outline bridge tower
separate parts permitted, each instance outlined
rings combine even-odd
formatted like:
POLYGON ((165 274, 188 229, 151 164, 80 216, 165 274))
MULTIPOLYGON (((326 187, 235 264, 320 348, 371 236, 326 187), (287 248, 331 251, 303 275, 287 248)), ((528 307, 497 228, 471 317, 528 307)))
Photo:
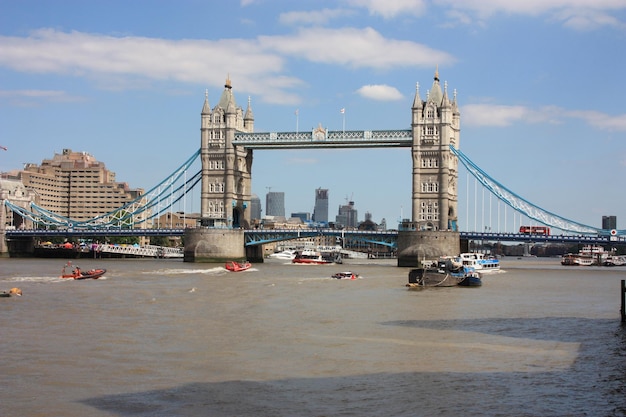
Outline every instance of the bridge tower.
POLYGON ((412 174, 412 218, 410 222, 403 222, 398 238, 398 266, 418 266, 420 259, 431 259, 443 255, 456 255, 460 250, 457 207, 458 203, 458 158, 449 150, 449 145, 459 148, 460 132, 460 116, 455 93, 453 99, 449 99, 446 82, 442 91, 437 69, 431 89, 427 93, 426 100, 421 100, 418 83, 412 107, 412 134, 413 138, 412 151, 413 170, 412 174))
POLYGON ((232 90, 230 79, 227 79, 218 104, 211 111, 207 91, 201 115, 201 151, 202 173, 201 208, 201 222, 202 226, 236 228, 249 226, 250 216, 252 151, 232 144, 235 138, 235 132, 241 132, 252 133, 254 128, 254 119, 249 100, 245 115, 242 108, 237 106, 232 90))
POLYGON ((246 111, 237 105, 232 89, 230 78, 227 78, 222 94, 217 105, 211 110, 207 91, 201 113, 201 164, 202 168, 201 189, 201 228, 185 231, 185 261, 193 261, 221 262, 225 260, 245 259, 243 230, 250 226, 251 172, 254 151, 233 144, 236 132, 252 133, 254 129, 254 119, 249 100, 246 111))

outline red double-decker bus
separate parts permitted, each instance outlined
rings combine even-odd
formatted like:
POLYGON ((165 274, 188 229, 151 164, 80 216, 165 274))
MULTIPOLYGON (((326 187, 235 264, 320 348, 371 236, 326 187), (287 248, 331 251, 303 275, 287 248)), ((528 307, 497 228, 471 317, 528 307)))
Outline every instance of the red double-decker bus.
POLYGON ((546 235, 550 235, 550 228, 546 226, 520 226, 519 231, 520 234, 529 234, 546 235))

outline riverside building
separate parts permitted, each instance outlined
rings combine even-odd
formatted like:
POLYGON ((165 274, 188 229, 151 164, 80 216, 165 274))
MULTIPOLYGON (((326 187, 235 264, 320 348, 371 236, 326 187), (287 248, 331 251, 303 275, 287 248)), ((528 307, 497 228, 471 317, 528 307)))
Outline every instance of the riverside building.
MULTIPOLYGON (((145 193, 143 189, 131 189, 125 182, 116 182, 115 173, 106 169, 105 164, 86 152, 74 152, 70 149, 64 149, 61 154, 55 154, 53 158, 43 160, 41 164, 27 163, 22 171, 18 171, 12 174, 15 178, 20 180, 27 189, 34 190, 37 194, 37 204, 47 210, 77 221, 86 221, 115 210, 145 193)), ((145 221, 141 227, 146 228, 145 221)))

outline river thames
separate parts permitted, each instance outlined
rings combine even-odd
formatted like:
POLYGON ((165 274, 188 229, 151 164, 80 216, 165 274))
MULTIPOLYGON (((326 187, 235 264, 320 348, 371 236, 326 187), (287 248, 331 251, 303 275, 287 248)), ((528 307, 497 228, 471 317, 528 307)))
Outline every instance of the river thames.
POLYGON ((394 260, 347 260, 343 265, 321 266, 295 265, 275 259, 237 273, 227 272, 222 265, 185 263, 180 260, 87 259, 73 261, 84 269, 107 268, 102 279, 77 281, 58 278, 65 260, 43 259, 0 259, 0 290, 21 287, 23 297, 0 298, 0 315, 3 327, 0 343, 0 414, 5 417, 166 416, 227 416, 626 416, 626 328, 620 321, 620 281, 626 278, 626 267, 561 267, 559 259, 502 258, 502 272, 483 276, 483 287, 406 289, 409 268, 397 268, 394 260), (331 274, 349 269, 361 274, 358 280, 330 279, 331 274))

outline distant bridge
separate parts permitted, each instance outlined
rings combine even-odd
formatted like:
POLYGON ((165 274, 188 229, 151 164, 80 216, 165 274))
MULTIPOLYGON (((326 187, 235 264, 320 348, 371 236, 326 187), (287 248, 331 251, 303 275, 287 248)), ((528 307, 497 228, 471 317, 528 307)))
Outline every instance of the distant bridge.
MULTIPOLYGON (((288 240, 324 236, 332 236, 350 240, 396 248, 397 244, 398 231, 394 230, 384 231, 368 231, 311 228, 307 229, 256 229, 244 231, 245 246, 255 246, 288 240)), ((529 242, 583 244, 626 244, 626 236, 613 236, 608 232, 602 235, 537 235, 513 233, 469 232, 460 232, 460 238, 465 240, 499 242, 529 242)), ((186 229, 115 229, 110 229, 96 229, 86 230, 82 229, 50 230, 29 230, 25 229, 17 230, 6 230, 6 239, 68 237, 83 238, 129 236, 183 236, 186 229)))

